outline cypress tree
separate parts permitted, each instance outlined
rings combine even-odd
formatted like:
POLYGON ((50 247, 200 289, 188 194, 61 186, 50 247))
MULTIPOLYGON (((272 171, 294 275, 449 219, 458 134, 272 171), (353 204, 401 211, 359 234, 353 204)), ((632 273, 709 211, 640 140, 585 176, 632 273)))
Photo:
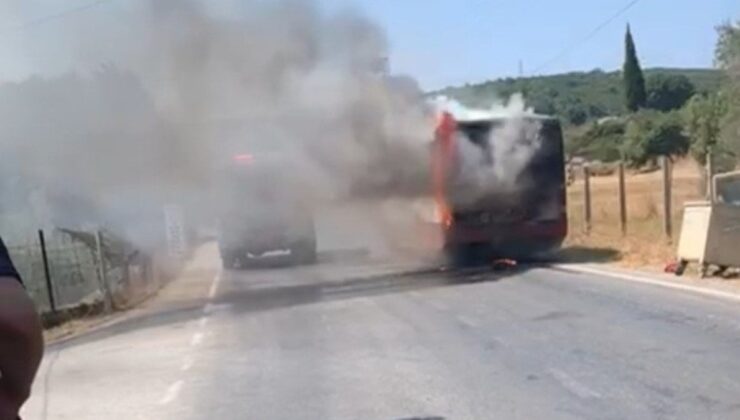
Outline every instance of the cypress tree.
POLYGON ((644 76, 638 60, 635 46, 630 29, 628 24, 625 39, 625 60, 623 70, 623 78, 625 98, 625 104, 628 111, 635 112, 640 108, 645 106, 646 102, 646 93, 644 76))

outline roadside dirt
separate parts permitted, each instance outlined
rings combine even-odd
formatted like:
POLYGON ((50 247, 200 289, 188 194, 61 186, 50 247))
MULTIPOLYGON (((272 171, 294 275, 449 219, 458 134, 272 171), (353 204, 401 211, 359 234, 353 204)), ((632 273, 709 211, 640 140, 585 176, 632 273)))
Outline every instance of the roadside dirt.
POLYGON ((592 227, 590 232, 586 232, 584 218, 584 204, 583 181, 579 178, 568 190, 568 203, 570 234, 566 241, 565 254, 576 258, 577 262, 595 263, 616 269, 638 270, 651 275, 659 275, 668 280, 726 291, 740 292, 740 279, 737 272, 730 272, 727 277, 710 276, 703 279, 699 277, 697 268, 691 264, 683 276, 665 275, 664 270, 668 264, 676 260, 676 249, 681 231, 683 204, 688 201, 702 200, 702 179, 700 170, 692 160, 681 160, 674 165, 672 186, 673 194, 671 202, 673 234, 670 239, 664 232, 662 175, 660 171, 648 173, 628 173, 626 179, 627 205, 627 233, 623 236, 620 224, 618 192, 618 179, 616 174, 591 178, 592 216, 592 227))
POLYGON ((139 301, 134 305, 124 309, 105 314, 99 314, 70 320, 44 331, 44 338, 47 345, 61 342, 125 320, 129 318, 145 315, 154 311, 190 305, 207 297, 209 282, 202 282, 203 275, 215 276, 217 271, 213 265, 213 261, 218 261, 215 255, 218 251, 212 243, 200 247, 195 250, 192 257, 175 277, 161 288, 150 295, 148 299, 139 301), (177 283, 179 287, 171 287, 173 283, 177 283))
POLYGON ((681 221, 684 202, 701 199, 701 188, 702 180, 697 165, 688 159, 676 163, 673 169, 671 217, 673 227, 672 238, 667 237, 664 231, 662 175, 660 171, 645 173, 628 173, 626 179, 627 222, 626 235, 622 234, 620 223, 618 187, 618 179, 616 174, 600 177, 593 177, 591 181, 592 219, 590 232, 586 232, 583 182, 580 178, 568 188, 569 235, 566 245, 584 248, 611 249, 620 254, 611 262, 624 267, 661 269, 675 258, 675 249, 681 230, 681 221))

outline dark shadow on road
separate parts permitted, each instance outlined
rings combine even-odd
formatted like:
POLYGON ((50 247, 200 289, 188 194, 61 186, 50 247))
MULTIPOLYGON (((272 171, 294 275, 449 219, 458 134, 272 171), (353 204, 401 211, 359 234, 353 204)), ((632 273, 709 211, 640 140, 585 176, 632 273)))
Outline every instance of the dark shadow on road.
MULTIPOLYGON (((251 258, 238 269, 245 271, 259 270, 282 269, 303 265, 312 265, 310 264, 296 262, 288 252, 278 254, 255 258, 251 258)), ((347 249, 323 250, 318 252, 316 263, 327 263, 340 262, 344 263, 363 262, 368 260, 370 256, 369 250, 365 248, 357 248, 355 249, 347 249)))
MULTIPOLYGON (((227 304, 230 312, 239 315, 270 311, 323 302, 344 300, 362 297, 385 295, 434 288, 459 286, 476 283, 495 282, 519 274, 534 266, 522 266, 496 270, 489 266, 460 269, 452 269, 444 267, 435 267, 391 274, 326 281, 318 280, 314 283, 295 285, 276 285, 254 289, 234 290, 215 300, 214 305, 227 304)), ((82 335, 59 344, 50 346, 50 348, 62 348, 103 339, 133 331, 170 325, 174 328, 184 328, 184 323, 202 316, 205 300, 201 299, 167 309, 130 318, 105 328, 82 335)), ((241 271, 231 271, 224 275, 241 275, 241 271)))
POLYGON ((322 263, 344 262, 343 263, 367 261, 370 257, 370 250, 366 248, 355 248, 351 249, 343 249, 323 250, 318 253, 318 262, 322 263))
POLYGON ((366 276, 338 281, 334 280, 301 285, 279 286, 254 290, 246 290, 233 292, 219 299, 217 303, 228 304, 233 312, 239 314, 268 311, 322 302, 391 294, 432 288, 456 286, 473 283, 497 281, 515 273, 521 273, 525 268, 518 268, 510 270, 493 270, 489 267, 480 267, 452 270, 441 267, 435 267, 388 275, 366 276))
POLYGON ((439 416, 422 416, 420 417, 410 417, 398 419, 396 420, 445 420, 445 417, 439 416))
POLYGON ((616 261, 621 259, 621 252, 612 248, 601 248, 578 246, 568 246, 553 254, 551 262, 562 263, 571 263, 575 264, 586 263, 602 263, 616 261))

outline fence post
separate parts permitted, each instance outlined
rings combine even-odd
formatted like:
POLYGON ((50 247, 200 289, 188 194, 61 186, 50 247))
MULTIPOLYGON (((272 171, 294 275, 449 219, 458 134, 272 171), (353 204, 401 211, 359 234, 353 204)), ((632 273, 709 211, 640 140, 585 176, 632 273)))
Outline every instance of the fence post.
POLYGON ((714 185, 712 180, 714 173, 714 169, 713 154, 711 148, 709 148, 706 155, 706 185, 705 189, 706 193, 706 200, 714 200, 714 185))
POLYGON ((619 200, 620 222, 621 231, 623 236, 626 236, 627 232, 627 218, 626 197, 625 174, 625 169, 624 162, 620 160, 618 167, 619 193, 619 200))
POLYGON ((672 237, 672 210, 671 199, 672 195, 671 188, 671 162, 669 158, 665 156, 661 156, 661 162, 663 178, 663 202, 664 224, 664 233, 670 240, 672 237))
POLYGON ((591 222, 592 218, 591 209, 591 201, 590 178, 590 170, 588 165, 584 165, 583 169, 584 179, 584 214, 585 230, 587 234, 590 234, 591 228, 591 222))
POLYGON ((112 310, 112 296, 108 286, 106 269, 105 264, 105 259, 103 251, 103 245, 102 234, 99 230, 95 232, 96 251, 98 262, 98 271, 99 279, 104 296, 104 309, 106 313, 112 310))
POLYGON ((50 274, 50 270, 46 246, 44 231, 42 229, 38 229, 38 234, 40 245, 43 265, 48 297, 50 308, 52 313, 56 313, 57 309, 56 304, 55 295, 51 278, 50 274))

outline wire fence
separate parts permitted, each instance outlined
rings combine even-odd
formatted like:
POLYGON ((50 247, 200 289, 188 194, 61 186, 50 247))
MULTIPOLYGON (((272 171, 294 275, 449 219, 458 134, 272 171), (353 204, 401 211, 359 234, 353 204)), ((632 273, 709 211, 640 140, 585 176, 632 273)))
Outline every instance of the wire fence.
POLYGON ((163 281, 157 256, 141 250, 108 232, 92 232, 55 229, 38 231, 21 238, 15 237, 6 244, 12 259, 29 293, 42 313, 55 315, 72 311, 95 312, 121 308, 143 299, 159 289, 163 281))
POLYGON ((568 191, 568 203, 569 225, 573 233, 617 236, 624 237, 644 236, 655 240, 664 237, 670 240, 675 238, 679 232, 684 202, 703 199, 706 195, 706 180, 697 173, 694 168, 682 168, 681 173, 674 173, 672 162, 663 158, 658 171, 641 174, 633 174, 627 179, 623 164, 613 165, 610 173, 598 172, 587 166, 580 169, 578 177, 572 176, 568 191))

